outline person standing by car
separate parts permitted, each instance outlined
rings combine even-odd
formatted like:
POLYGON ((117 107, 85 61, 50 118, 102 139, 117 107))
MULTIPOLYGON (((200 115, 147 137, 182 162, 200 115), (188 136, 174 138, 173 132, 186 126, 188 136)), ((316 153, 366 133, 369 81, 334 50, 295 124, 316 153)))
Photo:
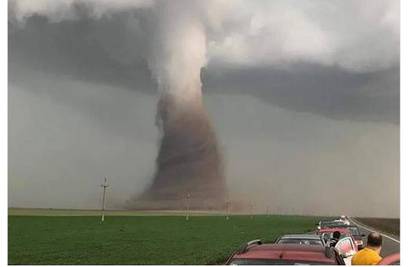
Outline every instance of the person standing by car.
POLYGON ((379 263, 382 259, 380 255, 381 250, 382 246, 382 237, 379 233, 375 232, 373 232, 368 235, 366 247, 355 254, 352 259, 352 265, 375 265, 379 263))
POLYGON ((334 233, 333 231, 333 235, 332 238, 329 243, 330 247, 335 247, 339 240, 341 236, 341 233, 339 231, 335 231, 334 233))

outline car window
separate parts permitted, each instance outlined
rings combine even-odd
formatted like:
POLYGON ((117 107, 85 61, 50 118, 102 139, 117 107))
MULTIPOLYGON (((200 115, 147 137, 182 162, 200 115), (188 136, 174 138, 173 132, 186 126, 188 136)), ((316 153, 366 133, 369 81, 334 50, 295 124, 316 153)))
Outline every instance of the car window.
POLYGON ((324 241, 325 239, 325 242, 328 242, 331 238, 331 237, 330 233, 323 233, 321 236, 324 241))
POLYGON ((349 230, 353 236, 359 236, 360 234, 359 229, 356 227, 348 227, 349 230))
POLYGON ((328 222, 324 222, 320 223, 320 226, 323 228, 342 227, 346 226, 346 224, 345 224, 341 221, 330 221, 328 222))
POLYGON ((323 246, 323 244, 321 240, 310 240, 309 243, 311 245, 316 245, 323 246))

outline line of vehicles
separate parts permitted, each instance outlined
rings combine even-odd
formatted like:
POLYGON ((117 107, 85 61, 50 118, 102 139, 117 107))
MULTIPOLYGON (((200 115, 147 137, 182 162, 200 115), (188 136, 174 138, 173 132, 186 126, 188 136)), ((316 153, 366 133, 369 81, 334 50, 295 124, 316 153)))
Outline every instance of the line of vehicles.
MULTIPOLYGON (((366 236, 360 232, 358 226, 352 224, 346 216, 342 216, 337 219, 333 220, 320 221, 316 226, 318 227, 312 233, 304 234, 290 234, 281 236, 277 238, 271 243, 264 243, 260 240, 253 240, 244 244, 230 256, 226 263, 228 265, 351 265, 351 260, 358 250, 364 247, 363 237, 366 236)), ((389 264, 386 257, 381 265, 389 264)))

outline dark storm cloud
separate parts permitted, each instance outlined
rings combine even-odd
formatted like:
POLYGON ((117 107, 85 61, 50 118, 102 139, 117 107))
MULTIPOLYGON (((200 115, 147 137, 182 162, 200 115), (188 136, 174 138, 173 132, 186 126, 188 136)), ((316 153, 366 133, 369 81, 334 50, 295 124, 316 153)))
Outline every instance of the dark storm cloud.
POLYGON ((336 67, 328 67, 319 65, 302 63, 291 66, 287 69, 264 68, 248 69, 231 69, 215 71, 211 68, 213 73, 205 71, 205 81, 209 91, 229 93, 241 93, 253 95, 268 103, 289 109, 302 112, 309 112, 337 119, 386 122, 399 123, 399 67, 367 73, 355 73, 336 67))
MULTIPOLYGON (((53 21, 49 18, 41 15, 29 15, 23 24, 15 20, 12 11, 9 20, 9 66, 13 80, 20 69, 34 69, 45 72, 72 76, 74 79, 119 86, 152 94, 156 92, 156 85, 152 78, 145 59, 142 28, 138 27, 142 21, 142 9, 115 12, 109 16, 92 17, 89 5, 78 4, 73 8, 76 19, 53 21)), ((304 61, 288 62, 274 66, 239 65, 212 59, 203 71, 202 76, 204 91, 217 93, 248 94, 260 98, 268 103, 296 111, 309 112, 337 119, 372 121, 399 123, 399 66, 395 64, 385 68, 355 71, 336 65, 328 65, 304 61)))
POLYGON ((81 19, 52 23, 45 16, 34 15, 28 18, 24 26, 9 21, 9 68, 17 72, 22 68, 57 74, 69 75, 79 80, 92 81, 99 83, 110 84, 128 88, 139 89, 153 93, 156 87, 152 80, 148 69, 145 60, 134 54, 134 48, 122 48, 130 42, 136 44, 136 40, 130 40, 129 32, 124 32, 127 21, 122 13, 109 19, 105 18, 97 20, 85 18, 81 19), (122 55, 122 50, 126 50, 132 54, 122 55), (141 87, 138 85, 146 85, 141 87))

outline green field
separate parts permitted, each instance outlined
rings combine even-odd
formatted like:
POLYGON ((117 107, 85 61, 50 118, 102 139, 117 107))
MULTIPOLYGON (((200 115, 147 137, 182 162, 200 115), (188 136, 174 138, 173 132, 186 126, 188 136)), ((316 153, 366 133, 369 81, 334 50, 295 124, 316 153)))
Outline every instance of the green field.
POLYGON ((225 262, 228 256, 244 242, 258 238, 269 241, 281 234, 288 233, 302 233, 313 229, 319 218, 313 217, 291 216, 231 216, 229 220, 222 216, 192 216, 188 222, 183 216, 107 216, 104 224, 99 224, 99 217, 93 216, 16 216, 10 215, 8 228, 9 238, 8 264, 219 264, 225 262))

